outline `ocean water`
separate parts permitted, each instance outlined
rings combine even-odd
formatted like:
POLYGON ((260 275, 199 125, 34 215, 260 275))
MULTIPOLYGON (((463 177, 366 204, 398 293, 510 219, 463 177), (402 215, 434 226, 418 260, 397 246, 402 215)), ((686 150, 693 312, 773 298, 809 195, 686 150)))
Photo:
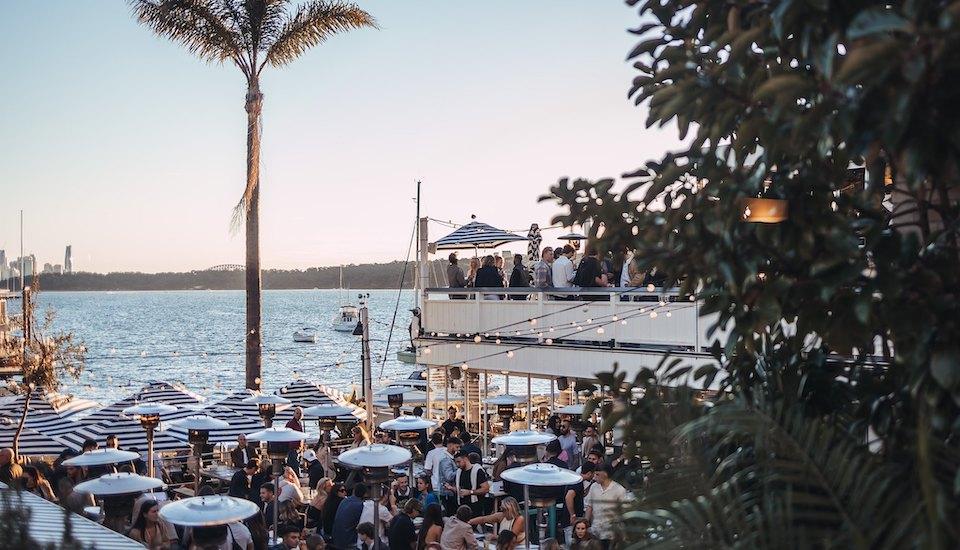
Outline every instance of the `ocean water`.
MULTIPOLYGON (((244 293, 240 291, 141 291, 133 292, 42 292, 38 298, 38 318, 49 307, 57 313, 52 330, 72 331, 88 348, 84 372, 78 381, 66 380, 65 391, 106 404, 122 399, 152 380, 179 382, 201 395, 213 396, 244 387, 244 293)), ((331 321, 342 300, 356 305, 358 291, 316 290, 266 290, 263 296, 263 387, 270 392, 299 377, 348 391, 361 383, 360 337, 332 330, 331 321), (294 343, 292 333, 304 325, 318 328, 317 343, 294 343)), ((405 376, 413 369, 396 360, 395 351, 409 345, 407 329, 414 304, 413 291, 400 291, 400 305, 389 349, 387 339, 399 291, 393 290, 370 290, 368 302, 371 330, 374 382, 405 376)))

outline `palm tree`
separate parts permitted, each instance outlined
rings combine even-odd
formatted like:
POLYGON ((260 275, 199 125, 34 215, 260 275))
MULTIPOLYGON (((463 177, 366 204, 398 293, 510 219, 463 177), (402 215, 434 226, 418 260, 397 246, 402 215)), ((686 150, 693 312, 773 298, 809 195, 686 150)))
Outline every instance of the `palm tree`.
POLYGON ((259 389, 261 372, 261 278, 259 240, 259 170, 261 130, 260 121, 263 98, 260 87, 260 74, 267 65, 278 67, 288 64, 310 48, 336 34, 364 27, 377 27, 373 16, 351 3, 316 0, 292 7, 290 0, 129 0, 138 22, 150 28, 159 35, 181 44, 202 60, 217 63, 232 62, 240 69, 246 80, 245 108, 247 115, 247 177, 244 192, 233 213, 233 228, 245 227, 246 249, 245 286, 246 290, 245 375, 247 389, 259 389))

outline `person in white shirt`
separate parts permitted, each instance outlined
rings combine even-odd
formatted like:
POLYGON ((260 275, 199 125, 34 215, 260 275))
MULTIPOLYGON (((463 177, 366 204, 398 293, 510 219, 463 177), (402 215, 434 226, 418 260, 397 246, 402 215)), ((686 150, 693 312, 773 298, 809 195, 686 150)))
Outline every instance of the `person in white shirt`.
POLYGON ((278 502, 284 502, 288 500, 292 500, 298 505, 303 504, 305 499, 300 485, 300 481, 293 470, 288 465, 284 470, 282 477, 278 480, 280 492, 278 498, 278 502))
POLYGON ((233 522, 226 525, 227 529, 227 536, 223 544, 220 545, 220 550, 234 550, 233 542, 236 546, 244 550, 253 550, 254 546, 251 533, 248 527, 241 522, 233 522))
POLYGON ((444 434, 440 431, 434 431, 431 435, 430 440, 434 448, 428 451, 424 459, 423 470, 431 476, 431 481, 435 489, 440 487, 439 470, 439 466, 440 460, 446 452, 446 448, 444 444, 444 434))
MULTIPOLYGON (((387 529, 394 515, 388 507, 390 491, 384 491, 377 508, 379 513, 379 529, 380 531, 378 535, 383 542, 383 546, 387 546, 387 529)), ((370 499, 363 501, 363 508, 359 520, 359 525, 368 522, 373 524, 374 515, 374 501, 370 499)))
POLYGON ((615 525, 621 521, 620 512, 621 505, 627 498, 626 489, 617 482, 612 479, 613 467, 607 463, 597 469, 594 475, 595 481, 590 488, 584 500, 587 518, 591 521, 593 534, 608 546, 615 536, 615 525))
POLYGON ((573 247, 568 244, 561 249, 559 249, 562 253, 555 251, 555 258, 552 266, 553 286, 556 288, 568 288, 573 286, 575 271, 572 260, 575 253, 573 247))
POLYGON ((626 288, 631 286, 630 283, 631 279, 630 268, 634 258, 634 253, 628 249, 624 253, 624 260, 621 269, 620 278, 618 286, 622 288, 626 288))

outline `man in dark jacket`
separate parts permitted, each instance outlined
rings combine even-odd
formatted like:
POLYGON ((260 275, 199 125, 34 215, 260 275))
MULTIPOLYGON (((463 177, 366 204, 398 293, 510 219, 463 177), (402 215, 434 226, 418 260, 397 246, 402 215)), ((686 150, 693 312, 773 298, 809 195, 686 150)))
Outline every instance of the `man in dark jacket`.
POLYGON ((259 459, 253 458, 246 463, 243 468, 239 470, 232 476, 228 492, 229 496, 240 498, 249 499, 251 491, 251 484, 253 477, 259 469, 259 459))
POLYGON ((366 489, 364 485, 358 483, 354 488, 353 495, 345 499, 339 504, 334 522, 332 537, 332 542, 335 547, 344 549, 355 548, 358 536, 357 528, 363 509, 363 500, 366 494, 366 489))
MULTIPOLYGON (((530 280, 529 275, 526 269, 523 265, 523 255, 515 253, 513 263, 513 270, 512 270, 509 282, 509 287, 514 288, 520 288, 529 287, 530 280)), ((510 295, 510 300, 522 300, 526 299, 526 295, 519 294, 521 295, 510 295)))
POLYGON ((250 459, 255 458, 258 456, 256 444, 248 443, 245 435, 241 434, 238 437, 238 445, 230 452, 232 467, 243 469, 250 459))

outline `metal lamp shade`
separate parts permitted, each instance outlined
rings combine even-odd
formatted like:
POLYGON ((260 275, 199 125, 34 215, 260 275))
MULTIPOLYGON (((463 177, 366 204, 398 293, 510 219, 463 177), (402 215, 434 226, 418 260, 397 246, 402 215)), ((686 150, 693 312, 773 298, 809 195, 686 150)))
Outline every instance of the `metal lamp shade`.
POLYGON ((559 240, 574 241, 580 241, 585 240, 588 238, 581 234, 574 232, 566 234, 556 238, 559 240))
POLYGON ((257 505, 247 500, 223 495, 210 495, 183 499, 166 505, 159 510, 160 517, 173 524, 194 527, 224 525, 229 523, 243 520, 257 513, 258 509, 257 505))
POLYGON ((116 464, 125 462, 129 462, 140 458, 139 454, 135 452, 119 450, 112 448, 105 448, 88 451, 78 456, 63 461, 63 465, 68 466, 80 467, 106 465, 116 464))
POLYGON ((406 415, 382 422, 379 426, 382 430, 396 431, 400 432, 422 430, 428 429, 437 425, 435 421, 430 420, 417 416, 406 415))
POLYGON ((558 408, 554 411, 558 414, 574 416, 582 416, 585 411, 585 405, 581 404, 573 404, 569 405, 566 405, 558 408))
POLYGON ((353 416, 355 409, 350 407, 332 404, 322 404, 304 408, 303 411, 304 417, 332 418, 336 418, 344 416, 353 416))
POLYGON ((267 425, 272 420, 276 413, 277 405, 287 405, 291 403, 290 400, 274 394, 259 394, 243 399, 242 403, 255 404, 258 406, 258 410, 260 417, 267 421, 267 425))
POLYGON ((147 429, 158 426, 161 419, 161 415, 170 414, 178 411, 176 406, 160 403, 141 403, 136 405, 123 409, 122 414, 129 417, 133 417, 138 419, 143 427, 147 429))
POLYGON ((163 482, 158 479, 125 472, 119 473, 106 474, 96 479, 82 482, 76 485, 74 489, 76 492, 87 493, 99 496, 106 496, 132 494, 139 493, 164 486, 163 482))
POLYGON ((788 217, 788 201, 780 199, 754 198, 747 198, 741 200, 740 204, 743 221, 755 223, 779 223, 785 221, 788 217))
POLYGON ((492 439, 493 444, 509 446, 513 447, 522 446, 530 446, 543 445, 558 438, 554 435, 532 430, 518 430, 492 439))
POLYGON ((284 427, 273 427, 262 430, 246 435, 246 438, 251 441, 258 441, 270 443, 287 443, 303 441, 307 438, 307 434, 303 432, 284 427))
POLYGON ((411 461, 412 455, 410 451, 399 446, 379 444, 373 444, 350 450, 339 455, 339 459, 342 464, 355 469, 362 468, 388 468, 411 461))
POLYGON ((512 419, 515 414, 515 406, 526 402, 528 398, 507 394, 503 394, 486 400, 486 403, 497 407, 497 413, 500 418, 505 421, 512 419))
POLYGON ((560 468, 553 464, 545 463, 536 463, 525 466, 506 470, 501 473, 501 477, 510 482, 528 486, 541 487, 568 486, 582 481, 582 476, 571 470, 560 468))
POLYGON ((221 430, 229 428, 229 424, 226 422, 207 415, 194 415, 182 419, 171 422, 170 424, 187 429, 189 443, 195 446, 206 444, 209 438, 209 432, 212 430, 221 430))

